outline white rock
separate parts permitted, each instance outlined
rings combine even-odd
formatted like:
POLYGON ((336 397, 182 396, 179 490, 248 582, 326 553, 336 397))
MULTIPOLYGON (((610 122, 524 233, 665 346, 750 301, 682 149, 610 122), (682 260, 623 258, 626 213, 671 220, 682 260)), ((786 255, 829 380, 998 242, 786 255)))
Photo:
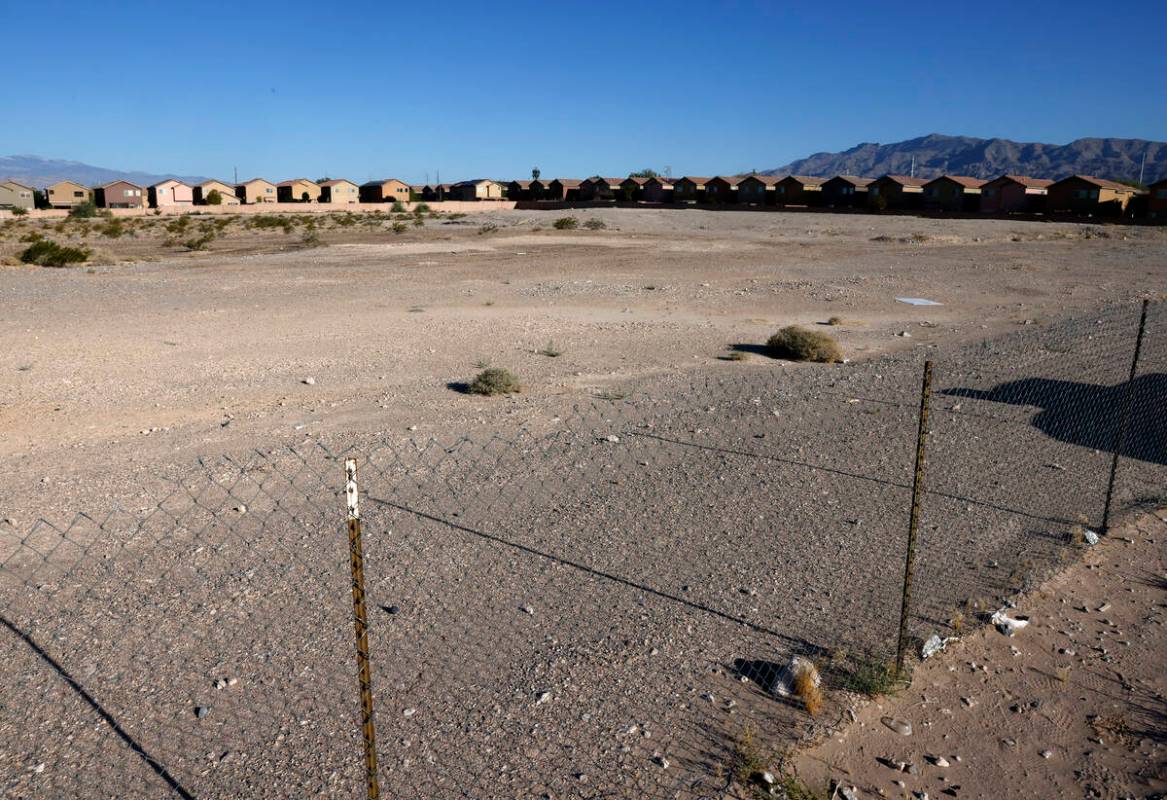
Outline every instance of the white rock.
POLYGON ((1029 618, 1025 616, 1009 617, 1007 614, 1007 608, 1002 608, 993 614, 990 620, 991 624, 995 625, 998 631, 1003 634, 1008 636, 1012 636, 1019 630, 1025 627, 1029 624, 1029 618))
POLYGON ((886 716, 881 719, 882 724, 899 735, 908 736, 912 735, 913 730, 911 723, 906 721, 897 719, 889 716, 886 716))
POLYGON ((1087 544, 1092 546, 1098 544, 1100 540, 1098 534, 1090 530, 1086 530, 1084 533, 1084 538, 1087 544))
POLYGON ((311 386, 315 385, 316 382, 314 377, 307 377, 302 380, 303 384, 311 386))
POLYGON ((932 634, 924 643, 921 649, 921 658, 927 659, 943 651, 947 644, 958 639, 958 637, 950 637, 942 638, 936 634, 932 634))

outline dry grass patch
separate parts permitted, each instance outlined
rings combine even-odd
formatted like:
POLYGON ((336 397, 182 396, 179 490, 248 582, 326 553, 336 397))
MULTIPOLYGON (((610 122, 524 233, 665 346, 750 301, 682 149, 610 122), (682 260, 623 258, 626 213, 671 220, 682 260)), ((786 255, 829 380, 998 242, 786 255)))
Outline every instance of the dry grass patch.
POLYGON ((774 357, 792 360, 825 363, 841 362, 844 356, 841 348, 835 339, 830 335, 796 326, 786 326, 769 338, 766 345, 768 351, 774 357))

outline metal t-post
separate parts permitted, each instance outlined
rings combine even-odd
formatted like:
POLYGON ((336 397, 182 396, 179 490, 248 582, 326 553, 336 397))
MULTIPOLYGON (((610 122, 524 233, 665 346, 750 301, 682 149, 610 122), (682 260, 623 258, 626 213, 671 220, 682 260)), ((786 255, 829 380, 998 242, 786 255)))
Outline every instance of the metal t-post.
POLYGON ((1101 532, 1106 533, 1109 527, 1113 496, 1119 459, 1125 446, 1133 397, 1134 386, 1146 324, 1149 301, 1144 298, 1130 371, 1119 414, 1119 419, 1112 448, 1112 457, 1101 527, 1101 532))
POLYGON ((917 542, 925 462, 925 448, 929 427, 928 423, 932 381, 933 362, 929 360, 925 362, 922 382, 912 499, 909 523, 909 531, 906 554, 896 659, 896 677, 902 679, 906 655, 908 636, 908 626, 917 542))
POLYGON ((347 525, 349 542, 352 589, 362 724, 368 800, 380 800, 377 771, 376 748, 370 662, 367 630, 368 628, 363 569, 363 555, 356 475, 356 461, 348 458, 345 462, 346 477, 347 525))

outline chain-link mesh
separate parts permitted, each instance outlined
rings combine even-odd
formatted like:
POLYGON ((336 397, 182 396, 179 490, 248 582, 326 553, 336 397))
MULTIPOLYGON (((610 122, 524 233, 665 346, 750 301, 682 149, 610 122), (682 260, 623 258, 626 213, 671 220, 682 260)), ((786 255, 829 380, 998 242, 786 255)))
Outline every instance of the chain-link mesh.
MULTIPOLYGON (((731 797, 741 742, 752 737, 760 750, 781 749, 812 729, 836 726, 843 712, 831 699, 813 720, 799 702, 776 692, 792 655, 811 657, 833 686, 855 664, 890 660, 896 644, 919 405, 921 357, 911 354, 838 367, 756 365, 658 381, 650 391, 605 395, 481 435, 378 440, 352 449, 322 443, 206 463, 175 480, 153 480, 134 509, 23 530, 0 525, 0 656, 6 664, 0 701, 0 770, 6 797, 152 797, 363 796, 365 791, 345 514, 343 458, 358 462, 382 797, 731 797)), ((911 630, 918 638, 969 621, 1063 561, 1100 522, 1138 326, 1138 309, 1126 307, 1055 326, 1040 326, 938 357, 911 630)), ((1164 313, 1153 304, 1133 391, 1115 501, 1120 510, 1167 487, 1164 472, 1164 313)))

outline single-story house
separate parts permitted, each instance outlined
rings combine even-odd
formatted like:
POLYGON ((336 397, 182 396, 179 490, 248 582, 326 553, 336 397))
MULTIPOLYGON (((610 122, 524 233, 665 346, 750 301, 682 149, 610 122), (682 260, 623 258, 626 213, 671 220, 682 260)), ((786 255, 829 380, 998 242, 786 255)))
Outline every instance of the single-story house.
POLYGON ((620 183, 618 194, 619 198, 626 201, 639 201, 644 199, 644 187, 649 182, 649 177, 637 176, 629 176, 620 183))
POLYGON ((183 182, 173 179, 157 183, 147 188, 149 205, 154 208, 177 206, 191 206, 194 202, 193 187, 183 182))
POLYGON ((89 188, 75 182, 64 180, 48 186, 45 190, 46 201, 51 208, 71 208, 77 205, 92 201, 92 192, 89 188))
POLYGON ((777 176, 751 174, 741 179, 738 185, 738 202, 742 204, 757 205, 770 205, 775 203, 775 187, 784 178, 777 176))
POLYGON ((603 200, 614 200, 619 192, 622 179, 609 177, 594 176, 581 182, 579 189, 579 199, 583 201, 603 200))
POLYGON ((392 178, 366 182, 359 187, 359 198, 362 203, 400 202, 404 203, 410 201, 410 186, 399 179, 392 178))
POLYGON ((839 175, 824 181, 820 188, 820 201, 822 205, 848 207, 866 205, 868 187, 874 179, 848 175, 839 175))
POLYGON ((937 208, 948 211, 975 211, 979 209, 981 191, 985 181, 974 177, 944 175, 929 181, 923 185, 923 205, 928 208, 937 208))
POLYGON ((503 199, 503 184, 489 179, 473 179, 456 183, 451 187, 452 199, 469 201, 488 200, 498 200, 503 199))
POLYGON ((674 192, 673 196, 674 202, 696 203, 704 201, 706 185, 711 178, 705 177, 686 176, 674 182, 674 192))
POLYGON ((277 201, 283 203, 305 203, 318 201, 321 193, 321 187, 315 182, 302 178, 283 181, 277 184, 277 201))
POLYGON ((1150 185, 1147 209, 1148 218, 1161 222, 1167 222, 1167 178, 1166 178, 1150 185))
POLYGON ((15 181, 7 180, 0 183, 0 208, 20 208, 28 210, 35 208, 34 188, 30 187, 15 181))
POLYGON ((273 203, 277 201, 277 189, 276 185, 264 179, 257 178, 236 185, 234 188, 236 196, 245 204, 252 204, 273 203))
POLYGON ((775 185, 775 200, 778 204, 799 205, 813 205, 818 204, 821 198, 821 188, 826 179, 810 176, 798 176, 792 175, 784 178, 775 185))
POLYGON ((343 179, 329 179, 319 183, 320 192, 318 203, 339 204, 354 204, 359 202, 359 187, 354 182, 343 179))
POLYGON ((507 198, 516 201, 532 199, 532 194, 531 185, 536 182, 532 180, 513 180, 507 184, 507 198))
POLYGON ((708 180, 705 184, 704 202, 716 204, 732 204, 738 202, 738 187, 741 179, 736 177, 726 177, 718 176, 708 180))
POLYGON ((673 201, 674 187, 673 181, 669 178, 658 176, 649 179, 644 185, 642 191, 643 200, 646 202, 659 203, 670 203, 673 201))
POLYGON ((579 194, 582 181, 578 179, 555 178, 547 186, 546 198, 555 201, 574 201, 579 199, 579 194))
POLYGON ((550 191, 550 181, 546 181, 539 179, 531 180, 529 187, 530 199, 535 200, 542 200, 547 199, 550 191))
POLYGON ((210 205, 209 198, 212 192, 217 192, 219 197, 218 205, 236 206, 242 202, 236 194, 233 186, 217 180, 208 180, 193 187, 193 199, 195 204, 202 205, 210 205))
POLYGON ((1035 212, 1044 211, 1048 188, 1054 181, 1026 176, 1006 174, 985 183, 981 188, 979 210, 985 213, 1035 212))
POLYGON ((877 208, 918 208, 923 198, 923 185, 926 181, 921 178, 899 175, 885 175, 869 183, 868 189, 868 205, 877 208))
POLYGON ((1107 216, 1121 216, 1125 214, 1132 199, 1143 192, 1129 185, 1091 176, 1073 175, 1051 184, 1047 191, 1047 208, 1049 212, 1068 212, 1076 214, 1107 216))
POLYGON ((141 186, 122 180, 117 180, 94 189, 95 202, 98 207, 111 209, 120 208, 141 208, 145 207, 146 193, 141 186))

